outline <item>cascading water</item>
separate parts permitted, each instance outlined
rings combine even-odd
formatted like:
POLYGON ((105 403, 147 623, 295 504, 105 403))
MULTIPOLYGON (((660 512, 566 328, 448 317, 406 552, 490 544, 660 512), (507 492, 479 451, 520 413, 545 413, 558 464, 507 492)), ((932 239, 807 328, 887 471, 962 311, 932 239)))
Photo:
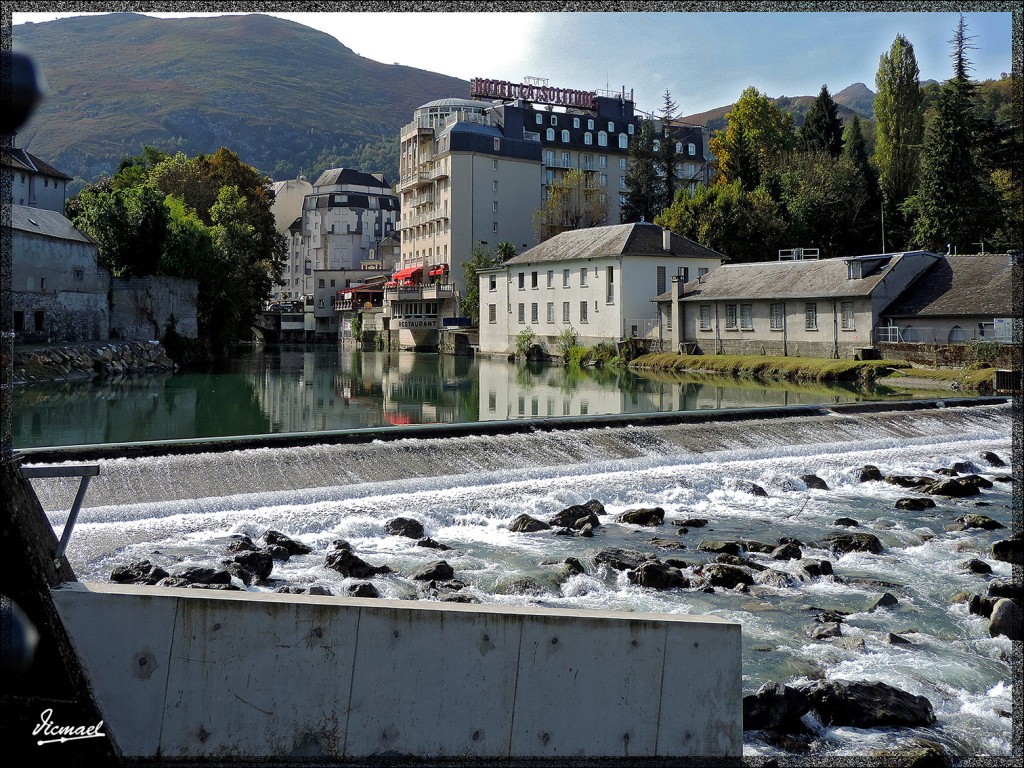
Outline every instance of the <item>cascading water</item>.
MULTIPOLYGON (((114 567, 146 559, 171 571, 186 565, 218 566, 233 536, 279 531, 314 548, 312 553, 275 563, 270 582, 243 588, 262 590, 316 584, 342 595, 352 582, 324 566, 325 553, 337 538, 372 565, 389 565, 393 572, 370 580, 384 598, 436 598, 407 576, 426 563, 445 558, 465 585, 459 595, 479 602, 717 615, 743 623, 745 695, 766 682, 795 683, 815 678, 877 680, 930 699, 938 719, 933 727, 860 729, 810 723, 815 737, 785 746, 754 731, 746 733, 745 756, 785 754, 784 747, 828 757, 907 747, 922 739, 942 744, 955 756, 1010 755, 1012 698, 1011 641, 988 635, 988 622, 951 598, 959 592, 983 594, 990 579, 1012 580, 1012 567, 989 556, 992 543, 1011 534, 1015 500, 1007 474, 978 457, 990 450, 1010 462, 1012 407, 1005 404, 849 415, 837 412, 818 416, 417 440, 100 461, 67 553, 81 580, 107 580, 114 567), (746 590, 681 588, 660 591, 633 585, 625 573, 594 562, 599 550, 616 547, 678 560, 690 576, 715 556, 696 547, 704 539, 776 542, 786 536, 802 541, 803 557, 831 560, 835 576, 801 577, 800 562, 747 553, 752 560, 793 577, 781 586, 755 585, 746 590), (937 506, 916 511, 894 508, 896 499, 922 494, 883 481, 860 481, 860 467, 872 463, 885 475, 927 475, 963 461, 994 484, 968 499, 934 497, 937 506), (601 525, 592 538, 510 531, 507 524, 522 512, 544 521, 562 508, 593 499, 604 503, 601 525), (882 553, 832 554, 824 542, 825 536, 845 529, 874 534, 883 543, 882 553), (385 532, 385 522, 399 516, 419 520, 427 536, 451 548, 443 552, 385 532), (843 611, 842 638, 816 641, 807 632, 822 611, 843 611), (665 510, 665 523, 648 528, 617 521, 625 509, 656 506, 665 510), (962 514, 988 515, 1007 529, 947 531, 962 514), (991 574, 976 574, 962 567, 971 558, 988 562, 991 574), (705 518, 708 525, 683 531, 671 521, 705 518), (562 564, 570 556, 582 562, 586 573, 570 574, 562 564), (885 591, 898 598, 896 606, 873 609, 885 591), (824 480, 828 490, 813 488, 801 477, 812 473, 824 480), (857 528, 838 528, 833 522, 844 517, 857 521, 857 528), (763 487, 767 496, 754 495, 750 482, 763 487), (890 632, 910 641, 892 645, 890 632)), ((58 533, 75 488, 70 481, 32 481, 58 533)))

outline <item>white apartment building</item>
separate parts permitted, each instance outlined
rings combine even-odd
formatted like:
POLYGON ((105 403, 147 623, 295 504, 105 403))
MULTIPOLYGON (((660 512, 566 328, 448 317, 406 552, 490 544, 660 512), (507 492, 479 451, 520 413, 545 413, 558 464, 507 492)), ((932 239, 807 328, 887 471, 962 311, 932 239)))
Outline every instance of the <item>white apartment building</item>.
POLYGON ((655 336, 658 329, 657 310, 653 297, 668 290, 672 277, 695 278, 718 268, 727 257, 651 223, 630 223, 572 231, 558 235, 492 269, 480 272, 480 352, 505 355, 514 351, 517 335, 529 327, 546 354, 557 355, 557 338, 564 328, 572 327, 581 345, 593 346, 603 341, 616 342, 633 337, 644 338, 655 336))
POLYGON ((63 214, 65 210, 67 182, 73 179, 26 150, 12 147, 2 149, 2 165, 5 172, 10 173, 11 183, 10 204, 48 210, 63 214))

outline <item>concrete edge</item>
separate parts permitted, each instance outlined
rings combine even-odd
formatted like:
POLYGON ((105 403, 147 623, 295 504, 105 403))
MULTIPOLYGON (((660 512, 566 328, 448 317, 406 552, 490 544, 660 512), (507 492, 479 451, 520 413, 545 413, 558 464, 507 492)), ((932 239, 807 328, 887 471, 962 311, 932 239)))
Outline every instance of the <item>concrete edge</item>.
POLYGON ((366 598, 263 592, 195 589, 101 582, 66 582, 55 588, 63 591, 164 598, 263 603, 342 605, 350 607, 443 613, 464 613, 542 616, 575 620, 589 619, 711 624, 728 627, 741 626, 741 622, 703 614, 678 614, 620 611, 596 609, 571 609, 536 606, 450 603, 425 600, 400 600, 384 598, 366 598))

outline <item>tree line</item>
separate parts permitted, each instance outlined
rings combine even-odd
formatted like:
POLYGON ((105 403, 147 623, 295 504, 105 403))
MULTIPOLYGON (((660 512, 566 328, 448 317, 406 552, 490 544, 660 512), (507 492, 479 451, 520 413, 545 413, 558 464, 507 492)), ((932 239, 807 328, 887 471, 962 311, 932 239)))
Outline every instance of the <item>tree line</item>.
POLYGON ((913 45, 900 34, 880 59, 876 80, 874 153, 870 152, 865 128, 856 114, 844 126, 827 86, 823 85, 800 127, 767 96, 753 87, 746 88, 726 118, 728 125, 709 140, 714 178, 710 186, 692 185, 680 177, 671 130, 675 107, 667 91, 658 129, 653 121, 644 121, 631 146, 622 221, 652 221, 729 256, 733 262, 764 261, 788 247, 817 247, 825 257, 916 249, 963 252, 1021 249, 1022 231, 1020 81, 1015 78, 1016 108, 994 112, 982 105, 967 54, 973 47, 962 15, 951 40, 953 75, 932 94, 921 86, 913 45))
POLYGON ((171 155, 147 146, 140 155, 123 159, 114 175, 87 186, 67 202, 66 214, 75 226, 97 241, 98 259, 115 277, 170 276, 198 281, 197 315, 200 345, 183 351, 171 328, 167 342, 177 345, 186 358, 211 358, 221 353, 229 343, 251 336, 251 327, 264 302, 281 279, 287 251, 287 241, 276 229, 272 211, 273 195, 270 179, 240 160, 237 155, 224 147, 212 154, 188 157, 182 153, 171 155))

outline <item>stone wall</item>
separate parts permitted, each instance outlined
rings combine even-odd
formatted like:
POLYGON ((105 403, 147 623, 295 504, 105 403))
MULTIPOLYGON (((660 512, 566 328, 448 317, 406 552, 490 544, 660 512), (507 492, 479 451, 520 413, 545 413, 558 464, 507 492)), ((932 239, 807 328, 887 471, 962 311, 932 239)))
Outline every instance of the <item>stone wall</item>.
POLYGON ((935 344, 902 342, 898 343, 881 342, 875 345, 881 359, 903 361, 918 365, 939 368, 959 368, 978 363, 987 363, 994 368, 1020 368, 1020 350, 1016 348, 1016 362, 1014 345, 994 342, 969 342, 965 344, 935 344))
POLYGON ((134 373, 175 370, 176 365, 167 355, 161 344, 154 341, 32 347, 28 346, 15 347, 13 358, 13 382, 17 384, 37 381, 80 380, 115 377, 134 373))
POLYGON ((162 339, 168 329, 172 328, 181 337, 195 339, 198 335, 197 306, 198 282, 181 278, 149 276, 129 279, 119 278, 111 280, 110 291, 110 335, 111 339, 142 340, 162 339))

